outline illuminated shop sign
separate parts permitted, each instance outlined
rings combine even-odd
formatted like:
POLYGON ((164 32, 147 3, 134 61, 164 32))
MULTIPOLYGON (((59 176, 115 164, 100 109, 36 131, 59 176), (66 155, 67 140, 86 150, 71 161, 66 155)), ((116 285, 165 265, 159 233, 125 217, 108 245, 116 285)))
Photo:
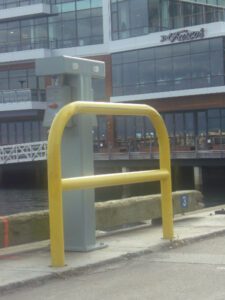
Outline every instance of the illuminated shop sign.
POLYGON ((200 39, 204 38, 205 32, 204 28, 202 28, 198 31, 182 30, 177 32, 171 33, 167 35, 161 35, 161 39, 160 42, 164 42, 168 41, 172 43, 177 42, 181 42, 190 41, 198 39, 200 39))

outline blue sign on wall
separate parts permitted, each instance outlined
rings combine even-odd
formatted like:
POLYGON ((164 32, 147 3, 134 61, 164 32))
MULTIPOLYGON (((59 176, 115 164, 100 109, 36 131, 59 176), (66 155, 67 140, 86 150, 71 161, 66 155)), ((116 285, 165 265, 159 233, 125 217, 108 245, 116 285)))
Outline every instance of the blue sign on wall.
POLYGON ((188 206, 189 199, 188 195, 182 195, 180 198, 180 202, 181 208, 187 208, 188 206))

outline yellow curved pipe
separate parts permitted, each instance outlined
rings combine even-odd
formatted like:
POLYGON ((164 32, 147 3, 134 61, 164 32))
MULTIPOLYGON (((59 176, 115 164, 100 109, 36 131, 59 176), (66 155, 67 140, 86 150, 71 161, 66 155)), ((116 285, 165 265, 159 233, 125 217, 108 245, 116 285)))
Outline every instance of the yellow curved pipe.
POLYGON ((52 260, 52 266, 57 267, 64 266, 64 244, 63 221, 62 194, 62 190, 74 188, 79 189, 84 188, 102 187, 110 185, 125 184, 150 181, 160 181, 162 198, 161 204, 162 210, 163 234, 163 238, 168 239, 173 239, 173 218, 171 186, 170 146, 167 131, 163 120, 158 112, 150 106, 141 104, 130 104, 77 101, 65 106, 58 112, 54 119, 49 133, 48 144, 48 179, 49 201, 50 223, 51 256, 52 260), (137 172, 130 172, 122 174, 113 174, 93 176, 78 177, 76 178, 62 179, 61 170, 61 145, 64 128, 72 116, 77 114, 116 115, 145 116, 149 118, 155 129, 158 140, 159 147, 160 169, 158 170, 137 172))

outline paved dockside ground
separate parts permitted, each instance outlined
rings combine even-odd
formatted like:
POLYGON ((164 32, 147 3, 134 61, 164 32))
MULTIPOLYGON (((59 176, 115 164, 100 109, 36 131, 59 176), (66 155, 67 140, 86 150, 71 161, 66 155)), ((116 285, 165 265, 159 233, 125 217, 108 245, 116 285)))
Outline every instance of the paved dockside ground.
POLYGON ((163 248, 181 246, 187 243, 216 234, 225 232, 225 205, 215 207, 175 216, 174 229, 174 240, 171 242, 162 239, 162 227, 159 225, 152 226, 150 222, 140 226, 109 233, 97 232, 97 241, 105 243, 108 246, 103 249, 85 253, 72 252, 66 253, 66 266, 62 268, 51 268, 50 263, 49 243, 48 241, 1 249, 0 252, 0 292, 4 292, 9 289, 24 285, 45 283, 48 279, 67 276, 78 273, 97 266, 102 265, 128 257, 137 256, 146 253, 156 253, 163 248))

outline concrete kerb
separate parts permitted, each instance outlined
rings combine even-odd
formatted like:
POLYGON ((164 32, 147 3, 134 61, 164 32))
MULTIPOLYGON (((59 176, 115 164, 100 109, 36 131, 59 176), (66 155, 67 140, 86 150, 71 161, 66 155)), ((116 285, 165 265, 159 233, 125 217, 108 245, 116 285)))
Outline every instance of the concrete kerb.
POLYGON ((139 251, 139 253, 136 253, 132 255, 129 255, 125 254, 121 256, 115 258, 107 259, 107 260, 91 264, 85 265, 87 266, 69 268, 65 270, 59 270, 49 274, 45 275, 38 276, 34 278, 28 279, 21 281, 16 281, 3 286, 0 286, 0 296, 11 292, 15 290, 16 289, 28 287, 37 287, 42 285, 52 280, 63 279, 74 276, 76 276, 88 273, 95 269, 95 271, 98 269, 114 263, 118 263, 125 260, 131 259, 140 255, 147 254, 152 252, 152 250, 148 249, 150 250, 139 251))
MULTIPOLYGON (((96 203, 95 205, 96 211, 96 230, 108 231, 132 224, 140 223, 146 220, 152 220, 161 218, 161 213, 160 194, 154 195, 142 196, 96 203)), ((0 248, 35 242, 49 239, 49 217, 47 209, 46 211, 41 211, 11 215, 2 217, 0 217, 0 248)), ((173 198, 174 214, 185 213, 199 209, 203 207, 202 194, 198 191, 189 190, 185 191, 181 191, 173 192, 173 198), (183 206, 182 200, 185 195, 187 203, 183 206)))

